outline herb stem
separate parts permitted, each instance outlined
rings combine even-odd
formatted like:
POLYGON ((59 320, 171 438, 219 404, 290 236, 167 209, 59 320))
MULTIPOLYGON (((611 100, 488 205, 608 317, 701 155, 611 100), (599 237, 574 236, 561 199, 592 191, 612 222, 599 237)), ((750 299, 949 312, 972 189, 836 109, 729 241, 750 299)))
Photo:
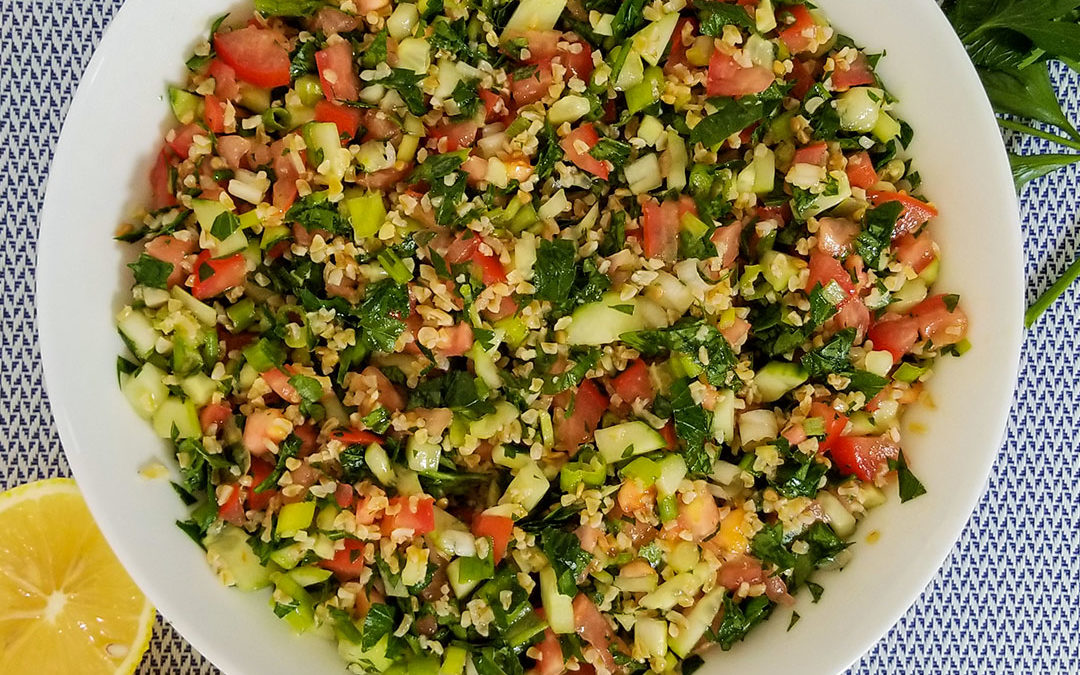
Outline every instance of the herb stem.
POLYGON ((1067 289, 1080 275, 1080 257, 1078 257, 1058 280, 1029 307, 1025 314, 1025 327, 1030 328, 1038 319, 1067 289))
POLYGON ((1080 143, 1060 135, 1044 131, 1028 125, 1013 120, 998 118, 999 125, 1010 130, 1035 136, 1064 146, 1072 149, 1080 151, 1080 143))

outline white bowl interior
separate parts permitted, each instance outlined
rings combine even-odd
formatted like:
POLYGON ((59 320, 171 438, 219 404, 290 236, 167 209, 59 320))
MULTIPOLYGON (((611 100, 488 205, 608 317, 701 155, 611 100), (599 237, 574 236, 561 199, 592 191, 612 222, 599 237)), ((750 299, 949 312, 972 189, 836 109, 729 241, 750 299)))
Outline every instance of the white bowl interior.
MULTIPOLYGON (((70 464, 103 531, 133 577, 165 615, 203 653, 230 675, 344 671, 329 641, 295 637, 268 609, 266 595, 248 595, 219 586, 199 550, 172 522, 188 516, 167 482, 142 479, 137 470, 168 452, 130 408, 116 386, 115 356, 123 350, 113 325, 113 313, 129 279, 123 267, 133 252, 110 238, 116 226, 146 192, 144 179, 169 114, 163 82, 182 79, 184 58, 222 8, 221 0, 190 0, 182 3, 129 0, 114 20, 87 71, 69 113, 55 157, 42 216, 38 276, 39 325, 45 375, 53 411, 70 464)), ((940 288, 960 293, 971 320, 972 351, 962 359, 945 359, 931 385, 936 408, 911 411, 906 422, 919 422, 927 431, 907 434, 906 454, 929 494, 902 506, 896 499, 873 513, 860 528, 853 561, 841 575, 824 578, 826 592, 817 606, 800 599, 801 620, 788 634, 786 609, 729 653, 712 652, 702 673, 730 671, 833 673, 850 665, 899 618, 937 570, 978 500, 1003 433, 1018 365, 1023 286, 1017 206, 1001 142, 988 103, 958 41, 932 0, 819 0, 837 26, 863 46, 888 52, 879 72, 901 101, 900 112, 917 130, 911 151, 924 178, 924 190, 943 211, 934 232, 945 254, 940 288), (871 530, 881 533, 875 544, 865 543, 871 530)))

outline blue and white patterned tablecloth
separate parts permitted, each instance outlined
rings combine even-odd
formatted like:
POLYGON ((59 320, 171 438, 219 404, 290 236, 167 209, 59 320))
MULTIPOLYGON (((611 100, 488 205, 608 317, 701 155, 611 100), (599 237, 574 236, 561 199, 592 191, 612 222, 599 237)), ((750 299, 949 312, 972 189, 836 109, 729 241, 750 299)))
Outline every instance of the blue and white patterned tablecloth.
MULTIPOLYGON (((990 478, 989 489, 939 574, 905 616, 851 671, 859 673, 1080 673, 1080 397, 1078 369, 1080 362, 1080 285, 1069 292, 1029 334, 1006 439, 990 478)), ((34 313, 36 237, 47 172, 61 124, 78 81, 104 29, 123 0, 0 0, 0 245, 2 285, 0 300, 0 491, 30 480, 69 474, 44 394, 34 313)), ((1029 187, 1022 196, 1029 301, 1047 287, 1080 252, 1080 226, 1077 221, 1078 170, 1074 167, 1029 187)), ((184 674, 217 672, 169 626, 159 620, 150 650, 138 673, 184 674)), ((1073 121, 1080 119, 1080 81, 1062 71, 1056 74, 1073 121)), ((1037 149, 1035 144, 1025 143, 1021 151, 1037 149)))

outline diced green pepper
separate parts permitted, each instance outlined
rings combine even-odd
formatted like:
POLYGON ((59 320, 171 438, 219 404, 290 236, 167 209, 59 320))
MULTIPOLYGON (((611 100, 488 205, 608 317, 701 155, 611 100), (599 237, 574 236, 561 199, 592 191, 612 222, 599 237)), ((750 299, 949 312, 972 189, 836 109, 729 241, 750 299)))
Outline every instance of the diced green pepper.
POLYGON ((291 537, 310 526, 315 516, 316 504, 312 501, 298 502, 284 505, 279 513, 275 531, 277 537, 291 537))
POLYGON ((295 88, 301 102, 305 106, 314 106, 325 97, 323 92, 320 79, 316 76, 312 75, 306 75, 296 79, 295 88))
POLYGON ((232 305, 226 309, 226 314, 232 322, 234 331, 242 331, 249 327, 254 321, 255 317, 255 308, 253 300, 249 298, 244 299, 232 305))
POLYGON ((359 195, 350 197, 345 200, 345 205, 353 227, 354 239, 358 241, 375 236, 386 220, 387 213, 382 195, 378 192, 367 192, 359 195))
POLYGON ((666 85, 666 78, 662 69, 658 66, 651 66, 645 69, 643 80, 630 88, 625 92, 626 104, 630 114, 634 114, 649 107, 659 101, 666 85))

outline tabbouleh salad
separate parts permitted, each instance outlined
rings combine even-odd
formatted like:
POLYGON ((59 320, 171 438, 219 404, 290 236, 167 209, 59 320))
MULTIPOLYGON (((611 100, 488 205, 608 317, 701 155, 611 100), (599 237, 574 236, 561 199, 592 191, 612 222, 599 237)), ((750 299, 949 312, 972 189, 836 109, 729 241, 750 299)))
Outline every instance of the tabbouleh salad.
POLYGON ((893 483, 904 501, 925 491, 900 452, 899 414, 919 398, 936 356, 965 352, 967 321, 955 295, 931 294, 940 255, 928 227, 938 210, 919 195, 919 176, 901 155, 912 135, 874 71, 879 56, 861 51, 808 2, 686 0, 255 0, 253 17, 222 17, 190 58, 188 83, 168 90, 176 122, 151 169, 151 202, 117 234, 140 247, 130 299, 116 320, 133 359, 119 361, 121 387, 134 406, 175 449, 178 493, 193 509, 183 528, 201 545, 224 583, 246 590, 269 589, 270 609, 297 632, 331 637, 351 670, 452 675, 691 672, 712 643, 727 651, 804 587, 817 598, 814 570, 844 565, 856 524, 893 483))

